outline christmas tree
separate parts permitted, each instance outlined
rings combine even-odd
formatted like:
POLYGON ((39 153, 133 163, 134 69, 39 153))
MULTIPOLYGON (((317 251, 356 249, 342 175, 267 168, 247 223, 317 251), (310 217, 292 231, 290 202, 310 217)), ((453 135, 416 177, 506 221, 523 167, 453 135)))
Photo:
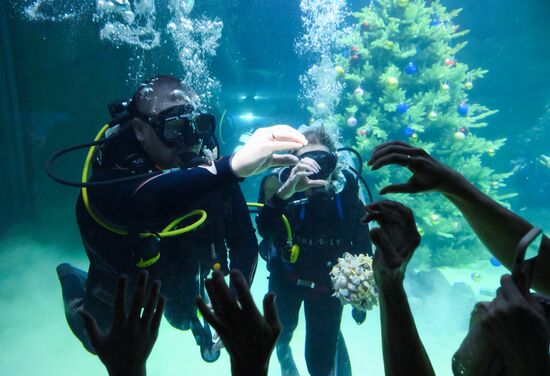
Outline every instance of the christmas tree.
MULTIPOLYGON (((344 140, 359 151, 366 161, 376 146, 391 140, 401 140, 426 150, 438 159, 459 171, 479 188, 501 203, 516 194, 501 194, 509 173, 497 173, 485 165, 505 143, 505 139, 488 140, 476 134, 477 129, 488 126, 485 119, 497 112, 469 101, 469 92, 487 71, 472 68, 458 59, 458 54, 468 43, 457 41, 469 32, 452 23, 462 10, 448 11, 439 1, 409 0, 377 0, 361 11, 353 14, 356 23, 342 41, 344 51, 336 56, 334 71, 343 87, 341 100, 329 123, 336 124, 344 140)), ((480 248, 460 213, 441 195, 426 194, 422 195, 394 195, 390 198, 403 202, 414 210, 421 233, 424 237, 423 261, 433 266, 465 264, 479 258, 480 248)), ((385 168, 366 176, 370 183, 378 189, 391 183, 406 181, 411 174, 404 168, 385 168)), ((312 103, 313 118, 326 117, 325 108, 321 103, 312 103)))

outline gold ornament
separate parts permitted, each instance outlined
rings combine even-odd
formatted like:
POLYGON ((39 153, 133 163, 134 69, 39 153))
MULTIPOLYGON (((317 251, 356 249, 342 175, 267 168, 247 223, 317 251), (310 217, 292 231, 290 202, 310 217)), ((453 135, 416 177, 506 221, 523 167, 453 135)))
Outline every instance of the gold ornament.
POLYGON ((386 85, 391 88, 394 88, 398 86, 399 82, 399 81, 396 77, 390 76, 392 77, 388 77, 386 81, 386 85))
POLYGON ((454 133, 454 136, 455 140, 460 141, 461 141, 465 140, 466 136, 463 132, 459 131, 458 131, 454 133))

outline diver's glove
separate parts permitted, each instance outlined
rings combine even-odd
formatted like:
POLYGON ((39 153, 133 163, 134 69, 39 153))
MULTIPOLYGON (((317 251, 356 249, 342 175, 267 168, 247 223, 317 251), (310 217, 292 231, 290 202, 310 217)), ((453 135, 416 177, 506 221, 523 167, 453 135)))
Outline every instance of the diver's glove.
POLYGON ((355 308, 353 308, 352 311, 352 316, 355 321, 358 325, 362 324, 366 319, 367 313, 366 311, 362 311, 355 308))
POLYGON ((276 125, 268 128, 260 128, 255 131, 245 145, 232 156, 230 163, 232 169, 236 176, 242 178, 258 174, 269 168, 276 167, 294 165, 298 162, 298 158, 290 154, 273 154, 279 152, 298 149, 304 146, 308 143, 305 137, 295 129, 287 125, 276 125))

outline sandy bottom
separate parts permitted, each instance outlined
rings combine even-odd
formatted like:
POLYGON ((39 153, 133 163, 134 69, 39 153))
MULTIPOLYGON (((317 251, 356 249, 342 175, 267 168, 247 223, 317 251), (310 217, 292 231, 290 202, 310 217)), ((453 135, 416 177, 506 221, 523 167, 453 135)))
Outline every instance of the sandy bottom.
MULTIPOLYGON (((1 309, 0 332, 0 367, 2 374, 11 376, 26 375, 98 375, 107 374, 99 359, 87 353, 68 328, 65 320, 60 289, 55 272, 55 266, 61 262, 70 262, 86 270, 88 261, 84 258, 70 259, 63 255, 61 250, 44 246, 24 238, 12 238, 0 242, 0 305, 1 309)), ((410 298, 419 331, 438 375, 451 375, 451 358, 466 333, 468 314, 472 307, 455 307, 449 296, 435 292, 424 298, 410 298)), ((190 332, 176 331, 164 320, 158 341, 148 362, 149 375, 224 375, 229 375, 229 361, 225 352, 214 365, 203 362, 190 332)), ((350 309, 346 308, 342 328, 349 350, 355 375, 384 375, 380 335, 379 310, 369 312, 366 323, 359 326, 352 320, 350 309)), ((484 296, 479 292, 494 291, 498 285, 498 279, 504 268, 494 268, 487 262, 482 262, 463 269, 442 269, 443 273, 449 282, 465 282, 471 285, 478 300, 488 300, 489 296, 484 296), (474 270, 482 276, 481 281, 475 283, 470 277, 474 270)), ((303 353, 304 345, 304 325, 298 328, 293 341, 295 358, 302 375, 307 375, 303 353)), ((259 303, 267 288, 265 265, 260 264, 253 288, 254 295, 259 303)), ((281 374, 275 354, 271 362, 271 375, 281 374)))

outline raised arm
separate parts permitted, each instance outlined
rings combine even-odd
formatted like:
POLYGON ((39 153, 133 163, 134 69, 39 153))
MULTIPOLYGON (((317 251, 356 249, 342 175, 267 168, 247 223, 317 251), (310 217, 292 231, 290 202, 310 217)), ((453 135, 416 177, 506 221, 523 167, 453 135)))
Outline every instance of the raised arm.
MULTIPOLYGON (((408 168, 414 175, 405 184, 396 184, 385 187, 381 190, 380 194, 395 193, 416 193, 434 191, 444 194, 461 212, 479 238, 492 254, 511 271, 514 256, 515 246, 519 241, 533 226, 521 217, 503 207, 482 192, 466 180, 461 174, 431 157, 426 151, 400 142, 391 142, 379 146, 372 155, 369 165, 375 170, 385 166, 395 164, 408 168)), ((550 240, 544 236, 533 279, 533 288, 550 295, 550 240)))
POLYGON ((234 184, 229 186, 224 194, 227 195, 225 202, 226 202, 230 211, 229 215, 224 215, 224 228, 226 242, 229 250, 230 268, 239 270, 244 275, 249 286, 251 286, 255 272, 258 258, 258 243, 245 198, 238 184, 234 184))
POLYGON ((403 283, 406 268, 415 250, 420 242, 420 236, 417 230, 411 210, 398 203, 389 201, 384 201, 366 206, 367 214, 364 218, 364 222, 376 221, 381 226, 370 231, 371 238, 376 248, 373 264, 375 280, 378 286, 381 317, 382 338, 385 374, 389 376, 409 376, 414 369, 414 376, 435 376, 433 368, 418 333, 407 298, 403 283))

